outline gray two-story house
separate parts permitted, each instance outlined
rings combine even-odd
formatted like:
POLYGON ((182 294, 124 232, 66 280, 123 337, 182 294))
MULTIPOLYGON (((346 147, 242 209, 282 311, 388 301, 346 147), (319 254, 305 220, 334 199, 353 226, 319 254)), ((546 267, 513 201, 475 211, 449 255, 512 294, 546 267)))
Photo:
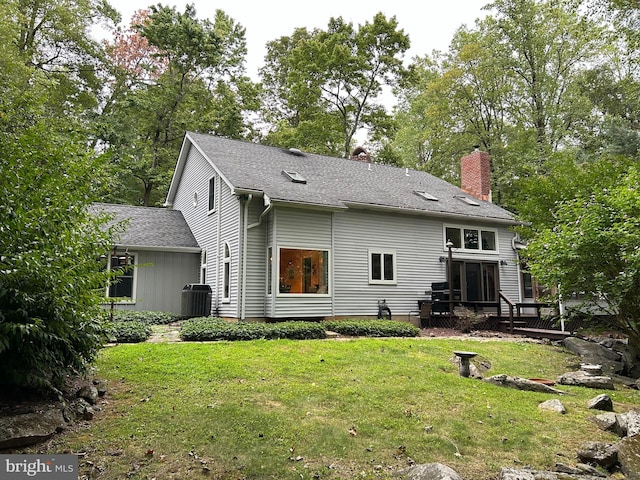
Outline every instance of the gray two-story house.
POLYGON ((517 223, 512 214, 490 202, 489 156, 476 150, 462 159, 462 189, 422 171, 370 163, 364 151, 348 160, 194 133, 186 133, 166 201, 167 208, 180 211, 200 249, 199 266, 193 268, 192 281, 208 284, 212 290, 212 313, 225 318, 245 320, 297 318, 338 318, 377 315, 379 301, 384 299, 395 317, 417 309, 417 301, 429 299, 432 284, 446 281, 451 273, 456 299, 469 302, 497 302, 499 289, 517 302, 525 299, 511 227, 517 223))

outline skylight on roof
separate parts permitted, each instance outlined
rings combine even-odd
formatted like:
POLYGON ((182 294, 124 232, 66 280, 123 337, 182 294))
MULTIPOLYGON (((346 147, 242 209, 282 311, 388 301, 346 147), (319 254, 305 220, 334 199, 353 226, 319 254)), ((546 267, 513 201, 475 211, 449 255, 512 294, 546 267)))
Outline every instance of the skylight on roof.
POLYGON ((473 200, 470 198, 463 196, 458 196, 454 197, 457 198, 463 202, 469 204, 467 205, 475 206, 479 206, 480 204, 474 200, 473 200))
POLYGON ((436 197, 424 191, 414 191, 415 194, 421 197, 426 200, 432 201, 436 201, 440 200, 436 197))
POLYGON ((294 183, 306 184, 308 182, 307 181, 302 175, 297 172, 293 171, 282 171, 282 174, 286 176, 291 181, 294 183))

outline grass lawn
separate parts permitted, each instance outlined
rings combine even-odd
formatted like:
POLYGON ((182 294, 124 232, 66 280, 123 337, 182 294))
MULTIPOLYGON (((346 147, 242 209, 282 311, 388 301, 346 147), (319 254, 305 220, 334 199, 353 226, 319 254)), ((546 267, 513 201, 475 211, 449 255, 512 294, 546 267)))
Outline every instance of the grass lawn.
MULTIPOLYGON (((556 346, 514 342, 416 338, 412 339, 376 339, 191 343, 148 343, 121 345, 104 349, 97 364, 96 376, 109 382, 106 405, 90 424, 60 436, 49 445, 49 451, 82 453, 80 473, 88 478, 176 479, 197 478, 234 479, 359 479, 388 478, 411 463, 443 462, 468 480, 495 479, 501 466, 547 469, 559 462, 575 465, 575 451, 584 441, 617 441, 616 437, 601 431, 588 419, 596 413, 586 408, 587 401, 602 392, 578 387, 560 387, 572 394, 563 396, 514 390, 459 376, 457 367, 450 362, 454 350, 478 351, 478 359, 492 363, 488 376, 501 373, 528 378, 555 378, 580 361, 556 346), (538 409, 539 402, 559 397, 568 410, 566 416, 538 409)), ((619 413, 638 403, 638 391, 618 389, 609 393, 619 413)))

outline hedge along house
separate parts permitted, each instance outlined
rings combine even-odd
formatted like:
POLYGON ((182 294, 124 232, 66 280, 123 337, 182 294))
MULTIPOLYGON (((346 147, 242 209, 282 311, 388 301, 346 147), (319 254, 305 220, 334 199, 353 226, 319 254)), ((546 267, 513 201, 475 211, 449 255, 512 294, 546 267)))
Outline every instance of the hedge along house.
POLYGON ((199 282, 201 250, 180 211, 170 209, 108 204, 94 204, 93 209, 113 216, 112 223, 125 222, 124 231, 114 239, 113 249, 105 256, 106 268, 120 270, 115 283, 105 288, 106 306, 121 310, 158 311, 181 313, 182 291, 186 284, 199 282))
POLYGON ((376 317, 380 300, 385 300, 395 317, 417 309, 417 301, 429 299, 431 284, 448 280, 448 240, 452 241, 452 273, 462 301, 497 302, 499 289, 514 299, 522 300, 519 269, 511 226, 517 224, 512 214, 490 202, 488 155, 477 151, 462 159, 463 190, 425 172, 369 163, 366 152, 349 160, 187 132, 168 193, 166 205, 181 212, 201 249, 202 280, 212 287, 212 313, 222 317, 245 320, 312 318, 376 317))

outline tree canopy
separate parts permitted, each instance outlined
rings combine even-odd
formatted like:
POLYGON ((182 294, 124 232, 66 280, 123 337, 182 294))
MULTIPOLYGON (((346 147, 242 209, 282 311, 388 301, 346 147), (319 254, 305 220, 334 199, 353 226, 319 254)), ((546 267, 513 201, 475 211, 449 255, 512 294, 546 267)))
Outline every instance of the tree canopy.
POLYGON ((292 36, 280 38, 269 43, 265 67, 260 71, 265 90, 264 103, 266 121, 275 127, 266 135, 266 141, 273 144, 301 148, 320 153, 348 157, 352 149, 354 136, 361 128, 386 131, 390 123, 390 117, 379 100, 384 88, 396 85, 403 73, 403 56, 410 44, 408 36, 399 27, 395 17, 388 19, 379 12, 371 22, 367 22, 357 28, 340 17, 331 19, 326 30, 315 30, 310 32, 303 28, 295 30, 292 36))

